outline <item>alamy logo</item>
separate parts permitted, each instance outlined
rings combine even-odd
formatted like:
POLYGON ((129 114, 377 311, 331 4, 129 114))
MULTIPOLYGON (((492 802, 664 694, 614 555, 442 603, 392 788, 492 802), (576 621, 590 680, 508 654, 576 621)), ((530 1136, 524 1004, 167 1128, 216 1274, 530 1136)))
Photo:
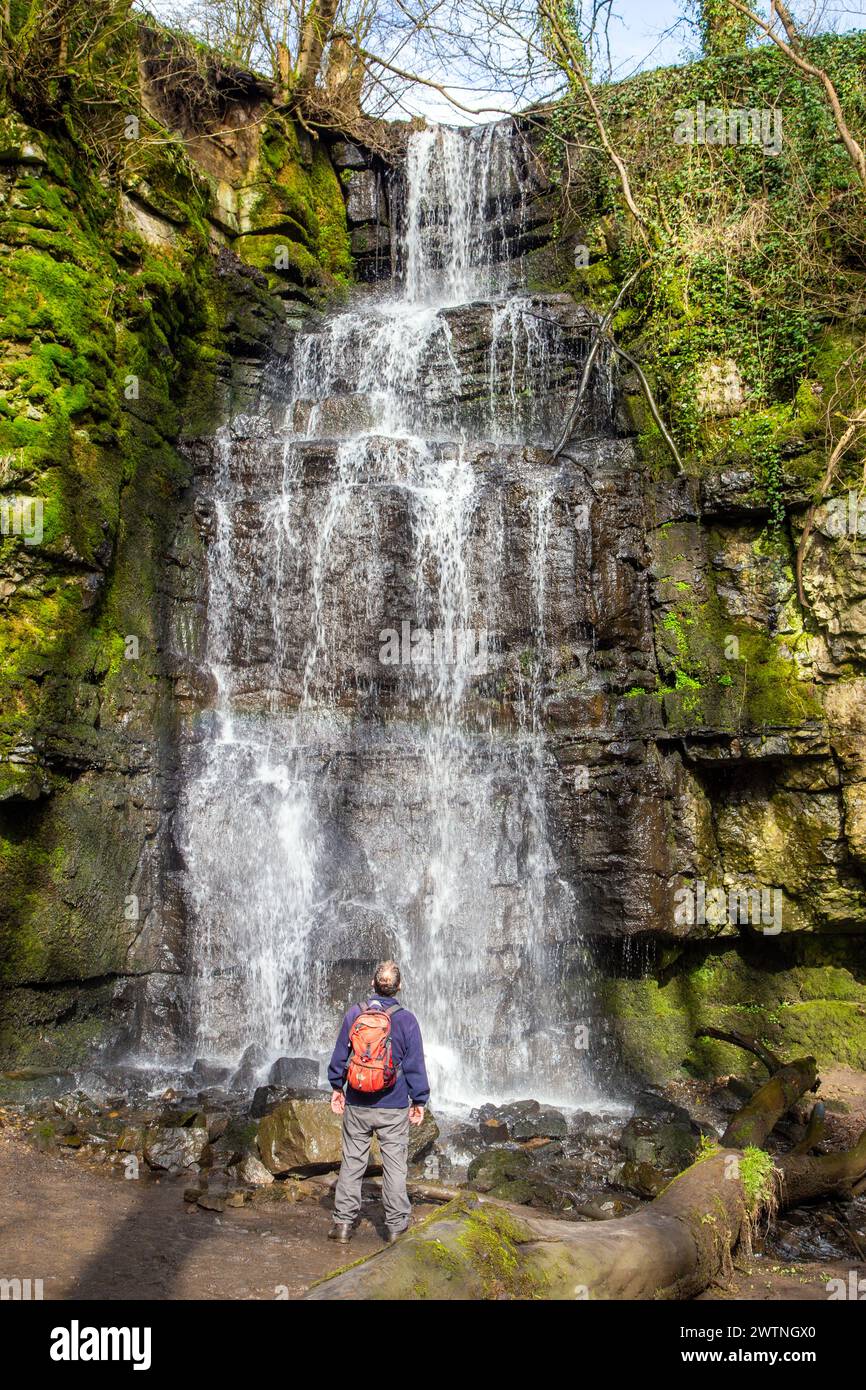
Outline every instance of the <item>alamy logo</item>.
POLYGON ((783 897, 781 889, 761 886, 756 887, 708 888, 703 880, 698 880, 694 887, 682 887, 676 890, 674 896, 675 907, 674 918, 677 925, 690 926, 699 925, 722 926, 726 924, 760 926, 764 935, 778 935, 782 929, 782 911, 783 897))
POLYGON ((831 538, 836 539, 846 536, 855 537, 866 537, 866 501, 861 494, 850 489, 847 497, 841 496, 827 501, 824 505, 824 518, 820 525, 820 529, 831 538))
POLYGON ((414 628, 408 620, 403 620, 399 628, 383 628, 379 634, 379 660, 382 665, 425 665, 439 667, 452 664, 470 668, 476 674, 486 673, 488 663, 488 634, 486 630, 454 628, 449 630, 414 628))
POLYGON ((778 156, 782 147, 782 113, 778 108, 751 109, 708 106, 700 99, 693 108, 677 109, 674 114, 677 124, 673 134, 674 143, 679 145, 694 144, 721 146, 759 145, 765 155, 778 156))
POLYGON ((0 535, 4 536, 11 535, 20 536, 26 545, 39 545, 43 537, 43 498, 14 497, 0 497, 0 535))
POLYGON ((50 1357, 54 1361, 121 1361, 132 1362, 134 1370, 148 1370, 151 1365, 151 1327, 105 1327, 81 1326, 78 1320, 72 1320, 70 1327, 55 1327, 51 1333, 50 1357))
POLYGON ((847 1282, 841 1278, 834 1278, 828 1281, 825 1287, 828 1293, 830 1301, 839 1300, 866 1301, 866 1278, 859 1277, 857 1270, 849 1270, 847 1282))
POLYGON ((43 1279, 21 1278, 15 1277, 11 1278, 0 1278, 0 1301, 35 1301, 44 1300, 43 1279))

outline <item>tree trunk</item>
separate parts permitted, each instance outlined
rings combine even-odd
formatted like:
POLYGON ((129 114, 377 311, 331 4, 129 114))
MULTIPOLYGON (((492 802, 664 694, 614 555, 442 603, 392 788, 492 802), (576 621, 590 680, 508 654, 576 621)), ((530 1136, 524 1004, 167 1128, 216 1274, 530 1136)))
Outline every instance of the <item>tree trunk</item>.
POLYGON ((289 101, 291 78, 291 60, 289 50, 285 43, 278 41, 276 47, 278 78, 278 100, 280 104, 285 104, 289 101))
POLYGON ((306 19, 302 34, 294 90, 295 99, 300 99, 314 87, 320 71, 324 49, 333 26, 337 8, 337 0, 314 0, 306 19))
POLYGON ((779 1120, 803 1093, 813 1087, 817 1077, 817 1066, 814 1058, 809 1057, 782 1066, 731 1119, 721 1140, 722 1146, 742 1148, 749 1146, 761 1147, 779 1120))
MULTIPOLYGON (((784 1207, 827 1195, 849 1195, 862 1184, 866 1170, 866 1131, 852 1150, 815 1157, 799 1151, 774 1162, 759 1147, 792 1104, 816 1083, 816 1060, 808 1058, 782 1065, 730 1121, 720 1151, 699 1160, 676 1177, 653 1202, 629 1216, 600 1223, 578 1223, 542 1216, 529 1209, 466 1192, 418 1225, 394 1245, 316 1284, 304 1297, 311 1300, 415 1300, 544 1299, 635 1300, 692 1298, 730 1269, 732 1251, 761 1219, 784 1207)), ((808 1136, 815 1142, 821 1118, 818 1114, 808 1136)))
POLYGON ((305 1296, 308 1300, 456 1300, 505 1299, 674 1300, 694 1297, 730 1268, 731 1251, 765 1211, 821 1196, 848 1192, 866 1169, 866 1132, 852 1151, 816 1158, 788 1156, 773 1169, 751 1168, 762 1178, 757 1192, 749 1180, 749 1160, 739 1150, 727 1149, 686 1169, 650 1204, 635 1214, 601 1223, 576 1223, 540 1216, 529 1209, 466 1193, 421 1223, 396 1244, 315 1285, 305 1296))
POLYGON ((533 1298, 627 1300, 688 1298, 701 1291, 722 1266, 722 1260, 740 1234, 747 1210, 741 1181, 726 1178, 726 1153, 685 1170, 653 1203, 634 1215, 601 1223, 575 1223, 539 1216, 525 1208, 467 1194, 427 1219, 394 1246, 313 1287, 305 1297, 312 1300, 533 1298))

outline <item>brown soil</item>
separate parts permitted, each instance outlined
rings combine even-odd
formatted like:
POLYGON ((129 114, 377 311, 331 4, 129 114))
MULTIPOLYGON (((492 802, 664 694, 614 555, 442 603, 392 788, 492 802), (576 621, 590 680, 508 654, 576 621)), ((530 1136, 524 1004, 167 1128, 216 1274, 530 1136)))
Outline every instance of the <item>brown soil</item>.
MULTIPOLYGON (((45 1299, 129 1300, 296 1299, 314 1282, 348 1262, 381 1248, 382 1205, 372 1198, 365 1203, 361 1224, 350 1247, 336 1246, 326 1238, 331 1224, 331 1198, 320 1184, 302 1201, 287 1200, 293 1185, 279 1185, 256 1192, 254 1204, 216 1214, 183 1203, 184 1179, 144 1177, 127 1181, 118 1170, 94 1169, 73 1152, 39 1152, 14 1125, 0 1125, 0 1278, 42 1279, 45 1299)), ((700 1296, 701 1301, 754 1300, 780 1301, 828 1300, 827 1281, 848 1278, 852 1268, 866 1279, 866 1264, 857 1261, 783 1264, 767 1255, 741 1261, 729 1284, 713 1286, 700 1296)), ((822 1074, 821 1095, 845 1102, 846 1114, 833 1116, 833 1125, 851 1131, 843 1137, 850 1143, 866 1124, 866 1075, 838 1067, 822 1074)), ((416 1220, 434 1209, 428 1205, 415 1207, 416 1220)))
MULTIPOLYGON (((298 1298, 312 1282, 355 1258, 381 1248, 382 1211, 379 1202, 367 1203, 357 1235, 347 1248, 327 1240, 331 1223, 330 1200, 325 1194, 295 1202, 258 1197, 257 1204, 216 1213, 188 1207, 182 1199, 186 1180, 145 1178, 135 1181, 85 1168, 77 1157, 40 1153, 15 1134, 0 1129, 0 1278, 42 1279, 45 1299, 128 1300, 169 1300, 298 1298)), ((416 1220, 432 1208, 417 1207, 416 1220)))
POLYGON ((831 1279, 842 1279, 846 1291, 850 1291, 850 1273, 856 1271, 858 1279, 866 1278, 866 1266, 853 1261, 801 1264, 783 1267, 770 1260, 753 1259, 746 1268, 735 1270, 729 1284, 724 1286, 713 1285, 698 1297, 697 1301, 726 1301, 730 1300, 765 1301, 828 1301, 831 1296, 826 1286, 831 1279))

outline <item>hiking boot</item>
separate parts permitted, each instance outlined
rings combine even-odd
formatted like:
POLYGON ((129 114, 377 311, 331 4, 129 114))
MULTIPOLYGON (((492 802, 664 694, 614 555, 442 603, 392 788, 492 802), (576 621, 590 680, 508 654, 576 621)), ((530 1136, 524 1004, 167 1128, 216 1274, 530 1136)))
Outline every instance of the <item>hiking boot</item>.
POLYGON ((352 1239, 354 1232, 353 1222, 335 1222, 328 1234, 328 1238, 344 1244, 348 1243, 352 1239))
POLYGON ((387 1244, 394 1244, 408 1229, 408 1227, 399 1231, 395 1231, 386 1226, 384 1239, 387 1244))

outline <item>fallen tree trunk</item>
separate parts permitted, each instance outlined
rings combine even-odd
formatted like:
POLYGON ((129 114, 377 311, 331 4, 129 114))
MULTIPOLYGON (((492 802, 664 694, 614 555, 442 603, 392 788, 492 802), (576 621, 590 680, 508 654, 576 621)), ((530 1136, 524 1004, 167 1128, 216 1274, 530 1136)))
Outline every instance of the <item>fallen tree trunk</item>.
POLYGON ((602 1223, 572 1223, 538 1215, 532 1210, 465 1193, 418 1225, 397 1243, 314 1286, 305 1296, 308 1300, 463 1300, 504 1299, 670 1300, 692 1298, 730 1268, 732 1248, 776 1208, 819 1196, 849 1192, 866 1171, 866 1132, 849 1152, 820 1157, 790 1156, 776 1164, 762 1151, 722 1150, 695 1163, 672 1181, 662 1194, 640 1212, 602 1223))
POLYGON ((781 1175, 780 1205, 786 1207, 819 1197, 832 1196, 848 1197, 857 1190, 866 1174, 866 1130, 851 1150, 817 1156, 791 1153, 778 1161, 778 1169, 781 1175))
POLYGON ((748 1146, 761 1147, 777 1123, 803 1093, 813 1087, 817 1079, 817 1065, 814 1058, 808 1057, 782 1066, 770 1078, 732 1118, 721 1140, 723 1147, 744 1148, 748 1146))
MULTIPOLYGON (((809 1057, 785 1064, 764 1048, 761 1060, 778 1068, 730 1121, 719 1150, 712 1150, 677 1176, 651 1204, 627 1216, 597 1224, 568 1222, 475 1194, 463 1193, 407 1233, 398 1243, 318 1283, 304 1296, 310 1300, 430 1299, 463 1300, 514 1298, 618 1300, 681 1299, 693 1297, 730 1269, 733 1249, 778 1208, 825 1196, 852 1195, 866 1180, 866 1131, 852 1150, 815 1157, 805 1151, 806 1145, 776 1161, 760 1147, 794 1102, 817 1083, 816 1059, 809 1057)), ((806 1139, 816 1143, 823 1120, 823 1105, 814 1112, 806 1139)), ((725 1039, 760 1056, 752 1041, 728 1034, 725 1039)))
POLYGON ((427 1298, 451 1300, 542 1297, 550 1299, 617 1299, 686 1298, 701 1290, 720 1266, 719 1252, 737 1238, 747 1211, 742 1183, 725 1178, 725 1153, 683 1172, 660 1197, 636 1214, 602 1223, 571 1223, 537 1215, 527 1209, 466 1193, 410 1231, 399 1243, 313 1287, 305 1297, 310 1300, 427 1298))

